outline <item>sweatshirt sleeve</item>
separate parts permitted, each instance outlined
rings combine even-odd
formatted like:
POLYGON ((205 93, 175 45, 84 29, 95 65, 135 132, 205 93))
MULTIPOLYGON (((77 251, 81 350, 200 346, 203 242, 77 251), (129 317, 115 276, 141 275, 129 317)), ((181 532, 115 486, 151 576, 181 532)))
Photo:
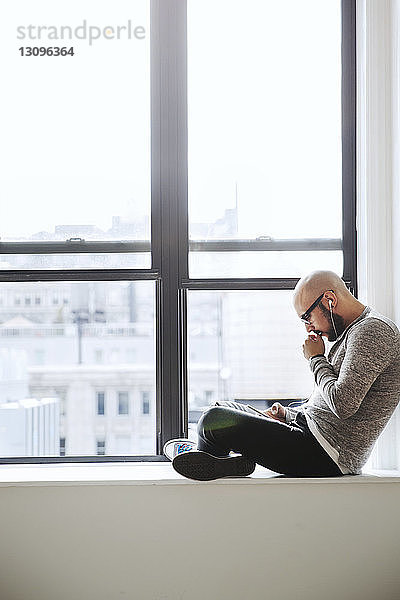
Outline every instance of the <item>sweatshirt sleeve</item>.
POLYGON ((288 424, 295 420, 296 416, 300 410, 300 408, 286 407, 285 408, 285 418, 286 424, 288 424))
POLYGON ((325 357, 318 356, 310 359, 310 367, 313 373, 315 381, 324 400, 335 415, 340 419, 347 419, 356 413, 371 386, 377 378, 387 367, 394 358, 397 347, 394 331, 384 322, 375 318, 371 318, 361 323, 349 332, 344 359, 338 375, 333 367, 325 357))

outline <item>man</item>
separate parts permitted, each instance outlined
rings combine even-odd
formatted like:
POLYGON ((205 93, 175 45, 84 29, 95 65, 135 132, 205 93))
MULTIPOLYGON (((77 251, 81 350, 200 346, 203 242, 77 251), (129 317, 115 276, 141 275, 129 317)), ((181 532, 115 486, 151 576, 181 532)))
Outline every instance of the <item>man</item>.
POLYGON ((369 456, 376 440, 394 411, 400 398, 400 334, 394 323, 357 300, 348 290, 343 282, 334 272, 316 271, 300 280, 295 288, 293 300, 295 310, 305 325, 308 335, 303 345, 304 357, 308 360, 315 382, 313 394, 301 407, 292 408, 276 403, 262 415, 233 402, 211 407, 199 420, 197 450, 192 450, 189 442, 181 453, 175 440, 166 444, 166 455, 171 446, 179 449, 172 463, 177 472, 194 479, 207 480, 230 476, 246 476, 253 471, 256 463, 281 474, 304 477, 339 476, 359 473, 369 456), (334 343, 326 358, 324 337, 334 343))

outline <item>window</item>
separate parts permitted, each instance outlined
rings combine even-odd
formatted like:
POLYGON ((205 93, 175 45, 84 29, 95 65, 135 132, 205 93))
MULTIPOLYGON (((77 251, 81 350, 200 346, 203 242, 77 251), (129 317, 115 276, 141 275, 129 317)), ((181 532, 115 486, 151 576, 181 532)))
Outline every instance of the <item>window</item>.
POLYGON ((96 446, 96 454, 100 456, 104 456, 106 453, 106 443, 104 439, 97 439, 96 446))
POLYGON ((60 440, 60 456, 65 456, 66 452, 66 439, 65 437, 61 437, 60 440))
POLYGON ((188 298, 188 354, 192 355, 191 348, 196 348, 196 359, 188 359, 189 385, 189 411, 203 410, 216 400, 259 400, 280 401, 284 404, 287 399, 296 400, 306 399, 311 394, 313 384, 308 365, 300 351, 304 338, 304 328, 291 306, 291 290, 264 290, 250 291, 240 290, 220 291, 190 291, 188 298), (196 314, 196 307, 200 304, 204 307, 201 321, 196 314), (211 320, 209 315, 214 313, 216 317, 211 320), (208 303, 209 310, 204 310, 208 303))
POLYGON ((129 393, 124 391, 125 392, 118 392, 118 415, 128 415, 129 413, 129 393))
POLYGON ((296 277, 322 266, 341 272, 342 199, 341 98, 341 6, 339 1, 328 2, 287 0, 280 2, 234 0, 204 1, 188 0, 188 163, 189 236, 193 243, 189 258, 189 273, 192 278, 269 277, 296 277), (317 252, 308 252, 311 240, 315 239, 317 252), (337 251, 329 248, 336 239, 337 251), (203 38, 207 30, 207 44, 203 38))
POLYGON ((354 49, 354 2, 287 1, 278 3, 256 0, 250 4, 242 0, 222 0, 218 2, 188 0, 188 207, 187 211, 189 256, 187 278, 184 283, 187 332, 185 355, 187 361, 189 430, 207 406, 217 399, 227 399, 266 402, 306 399, 313 388, 308 367, 300 353, 304 330, 297 320, 291 305, 291 291, 298 278, 315 269, 331 269, 341 274, 349 287, 356 293, 354 187, 355 142, 354 49), (350 145, 342 141, 342 133, 349 136, 350 145), (288 356, 292 373, 287 377, 288 356), (207 29, 207 45, 203 41, 207 29))
MULTIPOLYGON (((0 294, 10 298, 8 309, 0 305, 2 364, 7 366, 13 400, 22 401, 39 388, 49 398, 57 389, 64 389, 69 411, 52 422, 52 439, 63 439, 64 432, 73 431, 63 452, 89 461, 92 455, 161 455, 165 440, 186 435, 204 408, 220 398, 296 398, 308 393, 303 364, 298 361, 290 295, 299 277, 312 268, 331 268, 341 273, 348 286, 356 291, 355 210, 355 0, 265 2, 261 0, 121 0, 104 11, 105 25, 119 26, 120 37, 92 39, 70 39, 79 50, 79 60, 34 60, 9 55, 6 38, 1 39, 3 95, 0 100, 1 158, 0 186, 8 199, 1 212, 0 294), (299 386, 294 386, 281 367, 289 353, 299 386), (34 85, 36 92, 19 111, 27 89, 34 85), (293 341, 279 334, 293 324, 293 341), (272 339, 277 352, 269 353, 272 339), (29 297, 37 309, 24 302, 29 297)), ((62 13, 65 26, 96 23, 100 17, 92 2, 83 0, 62 13)), ((16 8, 0 8, 3 25, 11 31, 21 26, 20 15, 33 3, 21 0, 16 8)), ((51 0, 34 0, 36 23, 58 23, 51 0)), ((22 30, 28 42, 29 29, 22 30)))
POLYGON ((142 414, 144 415, 148 415, 150 412, 150 393, 146 391, 142 392, 142 414))
POLYGON ((105 413, 105 392, 96 392, 96 404, 97 408, 96 409, 97 415, 104 415, 105 413))

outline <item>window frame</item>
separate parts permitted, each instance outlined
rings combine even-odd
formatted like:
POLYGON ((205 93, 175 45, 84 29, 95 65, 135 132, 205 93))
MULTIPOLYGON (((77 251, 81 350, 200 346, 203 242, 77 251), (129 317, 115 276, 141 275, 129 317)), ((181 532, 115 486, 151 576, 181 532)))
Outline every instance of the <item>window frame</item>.
POLYGON ((166 460, 162 453, 163 444, 170 438, 188 436, 187 321, 187 295, 189 290, 293 290, 299 278, 274 278, 190 279, 188 265, 189 251, 219 251, 324 250, 343 250, 343 279, 353 293, 357 295, 356 166, 356 0, 341 0, 342 14, 342 239, 271 240, 232 240, 190 241, 188 232, 188 151, 187 76, 187 0, 150 0, 151 144, 151 241, 117 241, 101 242, 72 238, 63 242, 0 242, 0 254, 34 254, 151 252, 151 269, 13 270, 0 271, 0 282, 83 281, 136 281, 151 280, 155 282, 156 388, 155 392, 156 440, 156 454, 143 456, 118 456, 96 455, 84 456, 0 458, 0 463, 103 462, 166 460))

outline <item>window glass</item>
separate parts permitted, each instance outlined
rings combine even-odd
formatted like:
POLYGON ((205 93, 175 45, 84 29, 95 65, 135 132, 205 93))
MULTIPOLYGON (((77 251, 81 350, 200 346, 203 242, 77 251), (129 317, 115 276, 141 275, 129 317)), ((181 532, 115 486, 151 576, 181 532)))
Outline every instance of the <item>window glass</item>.
POLYGON ((313 382, 308 363, 302 355, 302 345, 306 335, 305 328, 296 315, 291 303, 292 291, 256 291, 208 292, 190 291, 188 299, 188 362, 189 384, 189 425, 191 430, 204 409, 218 400, 235 400, 265 407, 278 400, 283 404, 308 398, 312 391, 313 382))
MULTIPOLYGON (((21 270, 30 269, 55 270, 58 269, 63 270, 72 269, 76 270, 85 269, 106 269, 151 268, 151 256, 150 252, 136 252, 132 253, 102 253, 94 254, 90 253, 74 254, 0 254, 0 270, 17 269, 21 270)), ((21 303, 20 298, 17 303, 21 303)))
POLYGON ((49 0, 7 0, 2 3, 0 14, 3 31, 0 42, 0 50, 3 57, 1 72, 3 91, 0 102, 0 148, 1 172, 0 235, 2 241, 59 241, 78 236, 87 240, 105 240, 150 239, 150 53, 149 0, 118 0, 108 3, 85 0, 60 4, 49 0), (53 48, 53 56, 27 56, 27 47, 53 48), (73 48, 74 55, 56 56, 56 47, 73 48))
POLYGON ((188 85, 189 175, 188 181, 190 234, 191 239, 253 239, 261 236, 277 239, 308 238, 341 238, 341 203, 342 193, 341 162, 341 0, 326 2, 318 0, 267 2, 263 0, 188 0, 188 85))
POLYGON ((0 283, 1 293, 6 300, 0 309, 0 456, 37 456, 60 455, 59 439, 67 436, 66 455, 91 455, 99 449, 96 445, 98 438, 107 441, 103 449, 107 455, 115 451, 114 439, 116 434, 129 436, 130 442, 128 454, 155 454, 155 380, 154 307, 155 283, 150 281, 137 282, 118 281, 112 282, 0 283), (144 385, 148 391, 150 418, 139 410, 133 414, 128 402, 137 396, 139 403, 144 385), (15 305, 14 296, 24 297, 29 294, 34 297, 40 288, 42 304, 15 305), (53 297, 68 298, 69 302, 53 305, 53 297), (136 349, 134 360, 128 362, 126 358, 128 350, 136 349), (120 420, 113 418, 119 414, 132 416, 120 420), (113 305, 108 304, 107 299, 111 294, 114 299, 113 305), (25 431, 29 431, 30 438, 26 438, 25 431), (102 362, 98 362, 100 350, 102 362), (113 352, 119 350, 118 356, 113 352))
POLYGON ((266 278, 270 277, 279 278, 292 278, 301 277, 314 270, 331 270, 339 274, 343 273, 343 251, 288 251, 284 252, 272 251, 265 252, 253 251, 241 252, 191 252, 189 258, 190 275, 194 278, 218 278, 222 277, 231 278, 266 278))

